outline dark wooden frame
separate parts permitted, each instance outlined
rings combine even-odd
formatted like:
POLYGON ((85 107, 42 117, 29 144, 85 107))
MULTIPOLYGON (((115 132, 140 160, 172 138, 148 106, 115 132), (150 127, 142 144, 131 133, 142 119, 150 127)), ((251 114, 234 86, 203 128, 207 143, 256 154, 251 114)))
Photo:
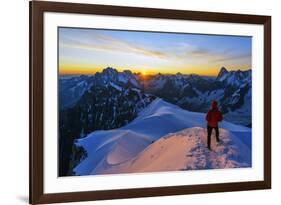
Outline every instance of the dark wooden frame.
POLYGON ((84 4, 68 3, 49 2, 31 1, 30 4, 30 204, 84 201, 127 198, 190 194, 247 190, 262 189, 271 189, 271 16, 248 15, 205 12, 146 8, 111 6, 84 4), (44 194, 43 189, 43 108, 43 98, 44 94, 43 89, 43 12, 79 13, 84 14, 93 14, 117 16, 140 17, 189 20, 236 23, 257 24, 263 25, 264 29, 264 180, 247 182, 194 185, 163 187, 129 189, 102 191, 93 191, 66 193, 44 194))

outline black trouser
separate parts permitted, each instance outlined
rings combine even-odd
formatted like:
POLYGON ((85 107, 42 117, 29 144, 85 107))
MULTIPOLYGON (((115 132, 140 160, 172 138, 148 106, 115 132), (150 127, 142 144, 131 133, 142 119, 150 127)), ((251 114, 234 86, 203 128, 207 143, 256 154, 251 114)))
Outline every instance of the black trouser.
POLYGON ((215 129, 216 139, 218 143, 219 141, 219 128, 217 127, 213 127, 207 126, 208 140, 207 144, 208 142, 208 147, 210 150, 211 146, 211 138, 212 130, 215 129))

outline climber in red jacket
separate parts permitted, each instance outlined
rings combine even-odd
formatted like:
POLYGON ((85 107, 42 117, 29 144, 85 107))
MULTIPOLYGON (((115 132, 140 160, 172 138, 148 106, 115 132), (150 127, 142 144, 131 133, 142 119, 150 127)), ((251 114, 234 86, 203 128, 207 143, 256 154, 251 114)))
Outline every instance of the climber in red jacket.
POLYGON ((223 118, 221 112, 218 110, 217 105, 217 101, 212 101, 211 108, 207 113, 206 115, 208 139, 208 147, 211 151, 211 138, 212 130, 215 129, 216 137, 217 142, 219 142, 219 133, 218 122, 222 121, 223 118))

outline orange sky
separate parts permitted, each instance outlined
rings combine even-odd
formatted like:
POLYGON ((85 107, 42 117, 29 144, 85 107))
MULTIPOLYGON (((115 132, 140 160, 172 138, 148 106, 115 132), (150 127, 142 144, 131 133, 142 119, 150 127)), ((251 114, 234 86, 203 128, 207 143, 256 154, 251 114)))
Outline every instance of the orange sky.
MULTIPOLYGON (((157 73, 168 74, 175 74, 181 72, 179 73, 186 74, 195 74, 207 76, 216 76, 222 66, 218 65, 218 67, 214 67, 206 68, 205 66, 202 68, 198 67, 197 69, 196 67, 190 68, 187 67, 183 68, 175 68, 177 69, 169 68, 164 68, 166 69, 160 68, 121 68, 113 66, 110 65, 101 67, 97 66, 89 65, 60 65, 59 70, 59 74, 62 75, 75 75, 82 74, 91 75, 96 73, 97 72, 101 72, 104 68, 108 67, 112 67, 116 69, 120 72, 124 70, 130 70, 134 73, 140 73, 150 75, 159 74, 157 73)), ((247 65, 239 67, 240 70, 245 70, 249 69, 247 65)), ((227 69, 231 70, 231 67, 227 67, 227 69)))

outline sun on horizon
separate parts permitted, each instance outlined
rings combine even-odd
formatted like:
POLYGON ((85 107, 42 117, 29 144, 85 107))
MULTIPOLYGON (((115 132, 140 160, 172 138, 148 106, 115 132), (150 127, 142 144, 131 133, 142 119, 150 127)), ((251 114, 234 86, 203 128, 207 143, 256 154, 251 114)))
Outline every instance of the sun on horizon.
POLYGON ((148 74, 144 71, 142 71, 141 73, 142 75, 146 75, 148 74))

